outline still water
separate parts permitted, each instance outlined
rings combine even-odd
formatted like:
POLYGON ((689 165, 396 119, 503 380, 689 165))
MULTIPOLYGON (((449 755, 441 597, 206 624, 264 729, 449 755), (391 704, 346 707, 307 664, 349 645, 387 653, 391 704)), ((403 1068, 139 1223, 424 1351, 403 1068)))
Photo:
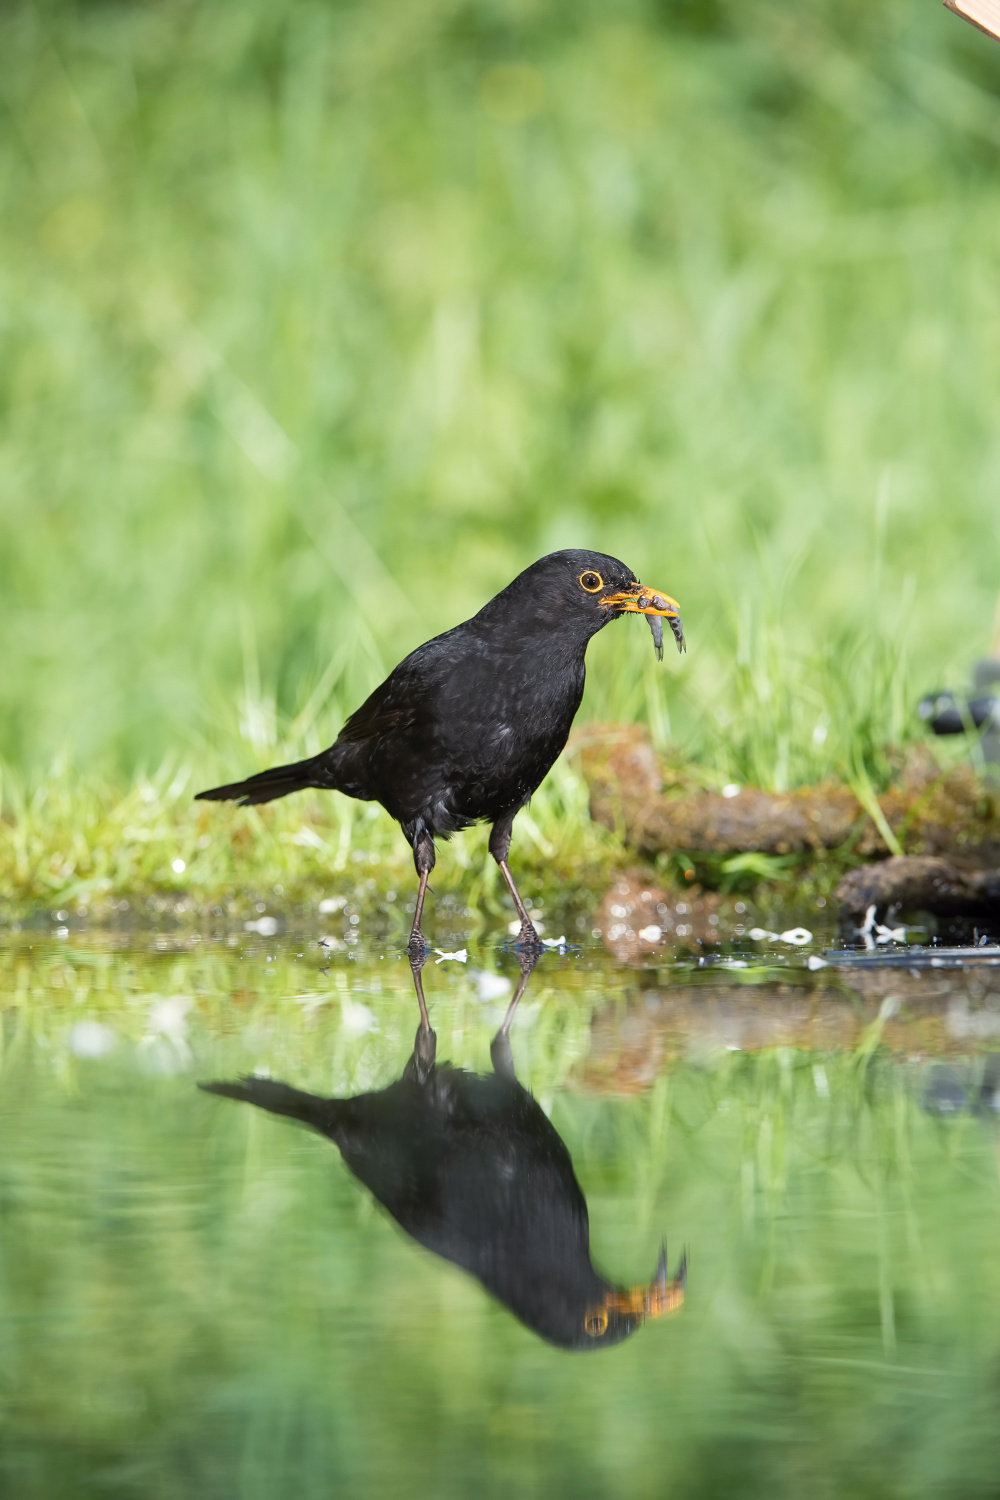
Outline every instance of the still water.
POLYGON ((410 964, 391 946, 318 946, 316 932, 268 931, 258 933, 6 933, 0 941, 0 1486, 2 1496, 264 1497, 559 1494, 578 1496, 995 1495, 1000 1489, 1000 1195, 994 1047, 1000 1037, 1000 969, 809 969, 821 950, 723 953, 709 968, 662 951, 621 964, 597 943, 546 953, 529 979, 505 1044, 494 1044, 520 977, 516 957, 485 943, 427 963, 421 976, 435 1042, 422 1035, 410 964), (292 1119, 197 1087, 252 1076, 243 1092, 292 1119), (669 1296, 655 1272, 666 1239, 669 1296), (675 1273, 686 1250, 684 1305, 675 1273))

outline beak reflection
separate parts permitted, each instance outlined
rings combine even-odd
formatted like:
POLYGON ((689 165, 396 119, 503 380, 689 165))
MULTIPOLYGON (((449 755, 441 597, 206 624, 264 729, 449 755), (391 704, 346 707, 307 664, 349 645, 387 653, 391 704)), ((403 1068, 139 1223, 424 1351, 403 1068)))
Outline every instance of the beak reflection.
POLYGON ((590 1310, 587 1316, 587 1331, 593 1336, 606 1328, 609 1314, 632 1318, 641 1322, 676 1312, 683 1306, 687 1271, 686 1251, 682 1256, 674 1278, 668 1280, 666 1249, 665 1243, 662 1248, 654 1280, 649 1284, 621 1290, 611 1289, 605 1296, 603 1307, 590 1310))
POLYGON ((674 1279, 668 1279, 665 1247, 651 1285, 626 1289, 607 1280, 590 1261, 588 1209, 567 1148, 540 1106, 516 1078, 508 1031, 539 954, 520 954, 521 977, 504 1021, 491 1046, 492 1074, 478 1075, 436 1059, 436 1036, 429 1023, 421 973, 426 955, 410 961, 421 1016, 413 1051, 400 1077, 387 1088, 343 1099, 318 1097, 273 1079, 253 1077, 202 1084, 203 1089, 295 1120, 323 1134, 337 1146, 347 1167, 410 1237, 468 1273, 533 1332, 551 1344, 575 1351, 619 1343, 647 1320, 678 1309, 683 1301, 687 1262, 683 1256, 674 1279))

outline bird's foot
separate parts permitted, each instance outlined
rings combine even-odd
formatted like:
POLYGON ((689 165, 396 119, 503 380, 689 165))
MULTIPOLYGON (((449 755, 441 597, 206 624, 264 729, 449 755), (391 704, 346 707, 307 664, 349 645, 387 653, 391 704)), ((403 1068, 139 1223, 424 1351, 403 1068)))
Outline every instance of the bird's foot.
POLYGON ((411 931, 407 947, 407 955, 412 965, 422 966, 432 951, 430 945, 419 930, 411 931))
POLYGON ((544 945, 534 925, 529 921, 523 921, 513 944, 514 949, 519 952, 528 952, 538 954, 543 951, 544 945))

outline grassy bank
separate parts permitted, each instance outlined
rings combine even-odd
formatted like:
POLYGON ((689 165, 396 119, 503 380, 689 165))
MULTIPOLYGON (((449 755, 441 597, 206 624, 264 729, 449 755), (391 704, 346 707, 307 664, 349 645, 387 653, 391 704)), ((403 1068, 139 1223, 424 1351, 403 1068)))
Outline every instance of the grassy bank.
MULTIPOLYGON (((193 802, 194 792, 206 783, 189 765, 167 766, 123 789, 119 781, 85 778, 59 766, 29 794, 8 786, 0 818, 0 924, 76 921, 119 924, 240 922, 267 912, 294 913, 312 923, 322 911, 380 913, 390 928, 408 922, 416 887, 411 855, 397 825, 380 807, 326 792, 305 793, 258 809, 193 802)), ((855 835, 840 848, 795 855, 670 850, 640 858, 618 825, 612 831, 589 817, 590 792, 572 749, 557 764, 516 823, 512 858, 522 892, 561 923, 593 924, 583 916, 593 911, 617 873, 640 865, 651 882, 674 892, 707 889, 750 899, 780 914, 830 894, 843 872, 862 861, 855 835)), ((433 886, 435 912, 474 929, 513 917, 513 909, 487 847, 488 827, 477 827, 440 844, 433 886)), ((716 782, 701 766, 686 767, 688 789, 716 782)), ((288 748, 274 750, 273 761, 289 755, 288 748)))
MULTIPOLYGON (((340 899, 354 909, 411 905, 416 883, 410 852, 396 825, 380 807, 329 794, 306 794, 262 808, 241 809, 191 801, 200 784, 189 767, 166 768, 155 775, 139 777, 125 793, 117 782, 81 778, 59 769, 28 796, 11 796, 0 824, 0 924, 61 912, 64 918, 143 922, 167 916, 187 921, 252 918, 258 910, 315 912, 319 902, 340 899)), ((514 856, 526 896, 568 901, 598 897, 628 857, 620 841, 588 819, 586 785, 570 766, 561 762, 517 824, 514 856)), ((485 920, 513 912, 486 844, 489 829, 475 829, 440 847, 434 886, 452 909, 470 907, 485 920)))

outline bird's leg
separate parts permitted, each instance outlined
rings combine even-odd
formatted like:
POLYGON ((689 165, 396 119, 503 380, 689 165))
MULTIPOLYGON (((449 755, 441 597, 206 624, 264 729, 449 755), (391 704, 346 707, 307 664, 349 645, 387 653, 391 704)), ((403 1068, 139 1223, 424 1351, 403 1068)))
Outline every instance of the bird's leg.
POLYGON ((411 970, 420 1012, 420 1026, 422 1031, 430 1032, 429 1018, 423 988, 421 971, 427 959, 427 951, 423 951, 418 954, 411 954, 410 959, 411 970))
POLYGON ((499 867, 512 897, 517 913, 521 920, 521 927, 517 939, 518 943, 527 946, 541 947, 541 943, 537 932, 522 901, 507 863, 505 859, 498 861, 499 867))
POLYGON ((512 814, 497 821, 492 828, 489 841, 489 850, 499 867, 512 898, 518 915, 521 921, 521 927, 517 939, 517 944, 530 948, 541 949, 541 941, 521 898, 507 863, 513 819, 512 814))
POLYGON ((505 1027, 501 1027, 491 1042, 490 1049, 491 1062, 496 1075, 506 1079, 516 1081, 516 1074, 511 1051, 509 1035, 505 1027))
POLYGON ((414 918, 408 944, 411 951, 416 951, 423 953, 427 945, 423 937, 421 929, 421 922, 429 875, 429 871, 424 870, 420 875, 419 885, 414 918))
POLYGON ((510 1076, 514 1076, 509 1043, 509 1030, 519 1003, 526 989, 530 977, 541 955, 541 947, 526 949, 518 954, 520 977, 503 1022, 491 1045, 491 1058, 495 1071, 510 1076))
POLYGON ((433 840, 425 830, 421 830, 414 841, 414 862, 419 878, 419 885, 414 917, 408 944, 411 954, 424 952, 427 946, 421 930, 421 923, 430 872, 434 867, 436 860, 433 840))
POLYGON ((420 1012, 420 1024, 416 1034, 412 1060, 413 1070, 419 1082, 425 1081, 434 1065, 436 1054, 436 1035, 430 1026, 428 1013, 423 988, 421 971, 427 959, 426 949, 417 953, 411 953, 410 960, 412 974, 420 1012))

